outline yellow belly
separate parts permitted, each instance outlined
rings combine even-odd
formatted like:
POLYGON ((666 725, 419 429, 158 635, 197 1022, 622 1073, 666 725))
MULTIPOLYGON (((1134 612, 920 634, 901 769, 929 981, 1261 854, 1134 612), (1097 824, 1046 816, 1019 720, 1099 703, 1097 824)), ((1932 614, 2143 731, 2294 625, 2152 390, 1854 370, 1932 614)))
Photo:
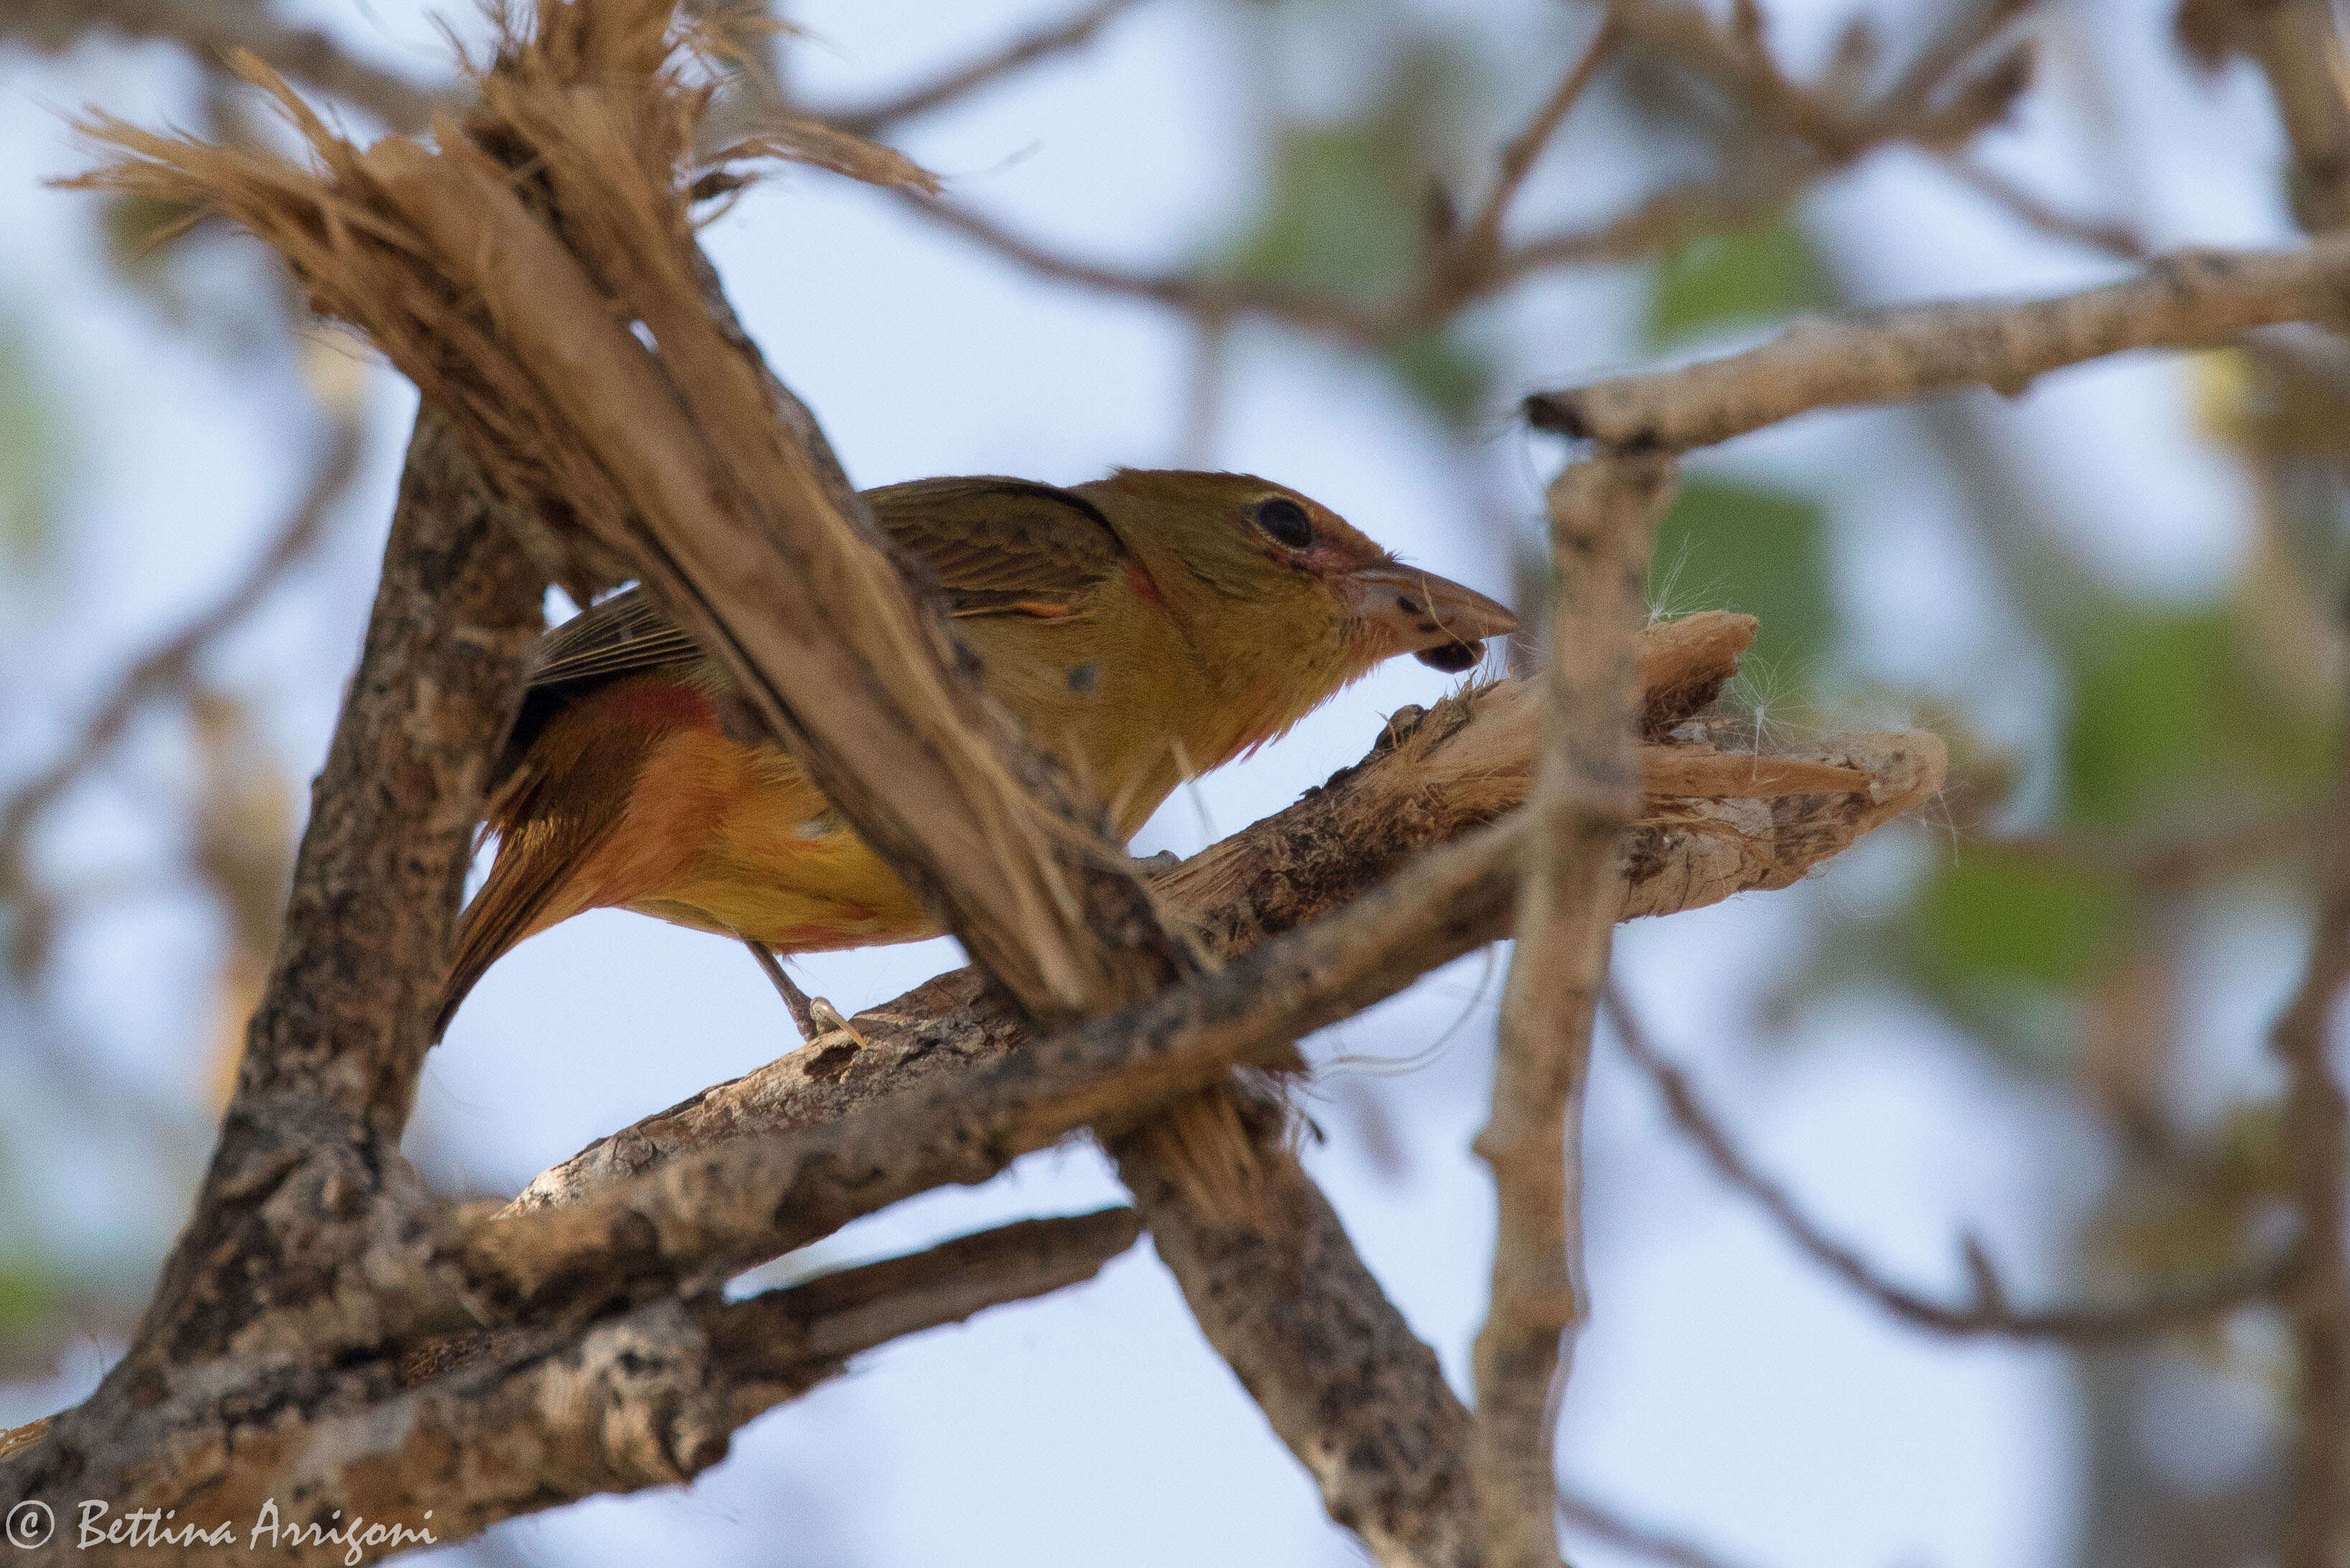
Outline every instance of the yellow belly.
POLYGON ((694 846, 661 877, 658 888, 627 900, 626 908, 702 929, 749 938, 783 952, 822 950, 916 940, 938 933, 915 896, 837 816, 791 761, 774 746, 745 747, 709 730, 676 733, 659 747, 639 780, 629 813, 637 817, 640 802, 660 802, 663 822, 637 824, 674 843, 694 846))

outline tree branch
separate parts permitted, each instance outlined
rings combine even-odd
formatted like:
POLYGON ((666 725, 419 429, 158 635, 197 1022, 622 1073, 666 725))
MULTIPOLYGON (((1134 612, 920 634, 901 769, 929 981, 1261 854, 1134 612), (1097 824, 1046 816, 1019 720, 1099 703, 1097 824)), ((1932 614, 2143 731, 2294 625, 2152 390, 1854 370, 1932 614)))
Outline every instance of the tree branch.
MULTIPOLYGON (((259 1461, 197 1451, 180 1458, 188 1473, 218 1478, 178 1495, 179 1519, 254 1521, 269 1501, 333 1496, 345 1516, 430 1529, 440 1541, 456 1540, 505 1519, 597 1494, 680 1484, 726 1457, 732 1432, 757 1415, 839 1373, 847 1357, 895 1339, 1082 1282, 1134 1242, 1139 1224, 1132 1210, 1112 1209, 1081 1216, 1024 1221, 731 1303, 714 1291, 654 1301, 579 1330, 522 1330, 439 1349, 405 1367, 411 1387, 310 1425, 301 1444, 285 1444, 259 1461)), ((248 1563, 242 1528, 234 1549, 191 1560, 248 1563)), ((289 1561, 343 1563, 341 1546, 289 1557, 289 1561)))
MULTIPOLYGON (((1478 209, 1438 268, 1439 275, 1471 294, 1493 272, 1509 209, 1540 156, 1602 68, 1615 54, 1624 34, 1617 17, 1610 11, 1580 57, 1571 66, 1526 126, 1500 151, 1492 183, 1478 209)), ((1440 296, 1443 286, 1431 286, 1430 305, 1440 296)))
POLYGON ((2298 251, 2276 253, 2180 252, 2156 260, 2134 279, 2083 293, 2023 303, 1928 305, 1799 321, 1769 343, 1747 352, 1677 369, 1642 373, 1529 398, 1524 411, 1537 427, 1619 450, 1678 452, 1721 441, 1814 409, 1898 401, 1979 383, 2015 396, 2046 372, 2096 357, 2145 348, 2209 348, 2255 327, 2290 321, 2341 322, 2350 270, 2350 240, 2327 239, 2298 251))
POLYGON ((865 106, 815 109, 811 112, 839 130, 859 137, 878 138, 907 120, 946 108, 1043 60, 1087 47, 1099 32, 1138 4, 1138 0, 1093 0, 1062 21, 1018 35, 1004 45, 917 87, 865 106))
POLYGON ((146 705, 184 688, 209 649, 249 618, 289 572, 311 552, 357 472, 365 449, 364 421, 355 412, 333 420, 327 449, 297 503, 263 552, 224 595, 175 632, 133 660, 83 725, 80 734, 65 753, 15 790, 0 807, 0 889, 13 894, 30 881, 25 862, 28 838, 37 819, 104 758, 146 705))
POLYGON ((2331 1062, 2331 1022, 2350 971, 2350 729, 2345 729, 2332 803, 2317 844, 2321 877, 2314 938, 2300 983, 2272 1032, 2271 1048, 2285 1073, 2281 1134, 2287 1199, 2300 1220, 2292 1272, 2279 1299, 2294 1341, 2296 1433, 2288 1507, 2277 1551, 2281 1568, 2333 1568, 2350 1521, 2350 1256, 2345 1256, 2344 1176, 2350 1165, 2350 1109, 2331 1062))
POLYGON ((1685 1072, 1661 1055, 1619 990, 1610 987, 1602 1000, 1607 1015, 1627 1055, 1655 1085, 1675 1126, 1693 1142, 1720 1179, 1763 1210, 1799 1251, 1899 1320, 1932 1332, 1957 1336, 2054 1342, 2085 1349, 2126 1344, 2201 1326, 2273 1294, 2288 1276, 2290 1259, 2220 1278, 2213 1282, 2133 1303, 2018 1310, 1985 1266, 1976 1269, 1981 1287, 1975 1302, 1956 1306, 1929 1299, 1887 1279, 1856 1250, 1828 1235, 1783 1188, 1757 1169, 1701 1101, 1685 1072))
POLYGON ((1487 1559, 1478 1534, 1465 1455, 1468 1421, 1434 1355, 1417 1336, 1356 1253, 1336 1213, 1285 1147, 1278 1117, 1254 1127, 1260 1161, 1257 1210, 1247 1225, 1191 1217, 1179 1225, 1160 1225, 1160 1213, 1190 1203, 1179 1187, 1144 1175, 1131 1183, 1162 1259, 1175 1274, 1204 1334, 1262 1408, 1275 1433, 1315 1481, 1331 1520, 1357 1534, 1372 1558, 1388 1568, 1476 1568, 1487 1559))
POLYGON ((224 70, 236 51, 247 51, 280 73, 320 93, 360 108, 394 130, 422 129, 440 99, 438 93, 349 55, 325 30, 280 24, 258 0, 15 0, 0 17, 0 35, 15 34, 39 48, 61 51, 95 28, 109 28, 134 39, 159 39, 177 44, 208 70, 224 70))
POLYGON ((251 1414, 253 1390, 218 1374, 225 1363, 265 1376, 274 1421, 298 1421, 381 1393, 390 1372, 346 1365, 340 1354, 380 1335, 380 1282, 418 1252, 433 1226, 396 1145, 421 1062, 480 809, 482 779, 519 695, 523 668, 540 628, 543 583, 513 547, 508 522, 444 427, 424 416, 411 442, 367 639, 316 790, 276 965, 252 1023, 234 1096, 190 1225, 176 1243, 134 1343, 88 1401, 58 1417, 45 1440, 16 1450, 0 1480, 10 1498, 103 1495, 120 1500, 158 1482, 155 1456, 229 1444, 251 1414))
MULTIPOLYGON (((1397 714, 1368 756, 1285 809, 1190 858, 1153 885, 1164 910, 1226 961, 1277 935, 1339 911, 1427 851, 1497 820, 1523 802, 1537 709, 1523 684, 1502 683, 1397 714)), ((577 1201, 623 1179, 748 1138, 830 1123, 924 1085, 945 1087, 1008 1055, 1029 1036, 1011 1009, 986 994, 974 970, 943 976, 852 1020, 866 1044, 796 1052, 600 1140, 536 1178, 510 1206, 515 1213, 577 1201)), ((1811 756, 1864 769, 1871 781, 1859 810, 1846 795, 1710 803, 1650 801, 1625 854, 1627 915, 1659 915, 1709 904, 1751 888, 1784 887, 1875 826, 1931 797, 1942 780, 1942 751, 1930 736, 1852 737, 1812 749, 1811 756)), ((1644 642, 1645 726, 1667 730, 1711 702, 1754 633, 1752 618, 1711 612, 1649 628, 1644 642)))
POLYGON ((1470 1453, 1483 1539, 1496 1568, 1558 1568, 1553 1412, 1564 1378, 1562 1344, 1586 1314, 1581 1223, 1581 1112, 1595 1008, 1625 889, 1617 870, 1618 841, 1641 803, 1635 741, 1641 698, 1637 657, 1646 569, 1656 527, 1675 489, 1670 460, 1602 458, 1572 464, 1550 489, 1554 609, 1544 690, 1544 729, 1527 813, 1534 824, 1517 906, 1517 938, 1500 1022, 1492 1116, 1474 1146, 1492 1171, 1499 1206, 1491 1303, 1475 1347, 1477 1401, 1470 1453))

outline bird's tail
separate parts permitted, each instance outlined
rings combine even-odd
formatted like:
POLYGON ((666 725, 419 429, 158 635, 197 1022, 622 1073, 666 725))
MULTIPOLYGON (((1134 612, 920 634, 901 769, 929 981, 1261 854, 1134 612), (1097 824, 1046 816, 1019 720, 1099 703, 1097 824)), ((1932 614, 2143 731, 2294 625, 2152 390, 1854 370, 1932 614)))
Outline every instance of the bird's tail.
POLYGON ((577 873, 619 826, 635 759, 593 754, 585 749, 541 748, 524 760, 495 790, 487 807, 484 833, 496 836, 499 845, 490 874, 460 917, 454 952, 435 1012, 432 1039, 439 1041, 462 1002, 491 965, 524 940, 597 903, 576 885, 577 873))
POLYGON ((442 1036, 459 1006, 489 967, 518 942, 562 918, 555 912, 554 899, 573 863, 566 855, 530 852, 529 839, 543 835, 545 824, 529 824, 503 836, 489 877, 460 917, 454 953, 437 1005, 432 1029, 435 1043, 442 1036))

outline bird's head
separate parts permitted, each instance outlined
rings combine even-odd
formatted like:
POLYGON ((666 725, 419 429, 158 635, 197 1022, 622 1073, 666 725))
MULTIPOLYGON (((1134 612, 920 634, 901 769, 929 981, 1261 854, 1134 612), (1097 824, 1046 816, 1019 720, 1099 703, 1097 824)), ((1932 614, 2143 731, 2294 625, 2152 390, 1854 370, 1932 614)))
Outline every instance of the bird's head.
POLYGON ((1441 671, 1462 672, 1479 662, 1486 639, 1516 631, 1519 622, 1507 607, 1458 583, 1403 564, 1333 512, 1291 489, 1252 475, 1220 472, 1123 470, 1076 490, 1097 504, 1149 567, 1174 610, 1192 621, 1195 641, 1203 623, 1213 623, 1213 636, 1336 667, 1327 670, 1330 690, 1404 652, 1441 671))

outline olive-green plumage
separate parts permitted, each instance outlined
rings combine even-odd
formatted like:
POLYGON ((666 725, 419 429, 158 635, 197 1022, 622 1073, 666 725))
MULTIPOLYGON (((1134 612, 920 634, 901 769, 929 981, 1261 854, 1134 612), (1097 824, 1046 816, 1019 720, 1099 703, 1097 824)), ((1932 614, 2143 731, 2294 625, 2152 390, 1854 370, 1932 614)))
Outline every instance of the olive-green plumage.
MULTIPOLYGON (((1268 481, 1231 473, 1123 471, 1070 490, 1000 477, 929 479, 867 493, 876 520, 936 574, 958 634, 981 658, 983 680, 1029 732, 1104 801, 1121 836, 1136 831, 1180 782, 1273 738, 1382 659, 1410 651, 1442 669, 1466 669, 1484 638, 1515 629, 1507 610, 1460 586, 1404 566, 1324 507, 1268 481)), ((934 932, 915 898, 844 825, 785 753, 749 726, 725 677, 634 589, 606 601, 548 634, 535 662, 531 689, 496 779, 488 825, 501 841, 490 877, 465 913, 442 1022, 494 960, 522 939, 593 907, 623 907, 794 952, 916 939, 934 932)))

